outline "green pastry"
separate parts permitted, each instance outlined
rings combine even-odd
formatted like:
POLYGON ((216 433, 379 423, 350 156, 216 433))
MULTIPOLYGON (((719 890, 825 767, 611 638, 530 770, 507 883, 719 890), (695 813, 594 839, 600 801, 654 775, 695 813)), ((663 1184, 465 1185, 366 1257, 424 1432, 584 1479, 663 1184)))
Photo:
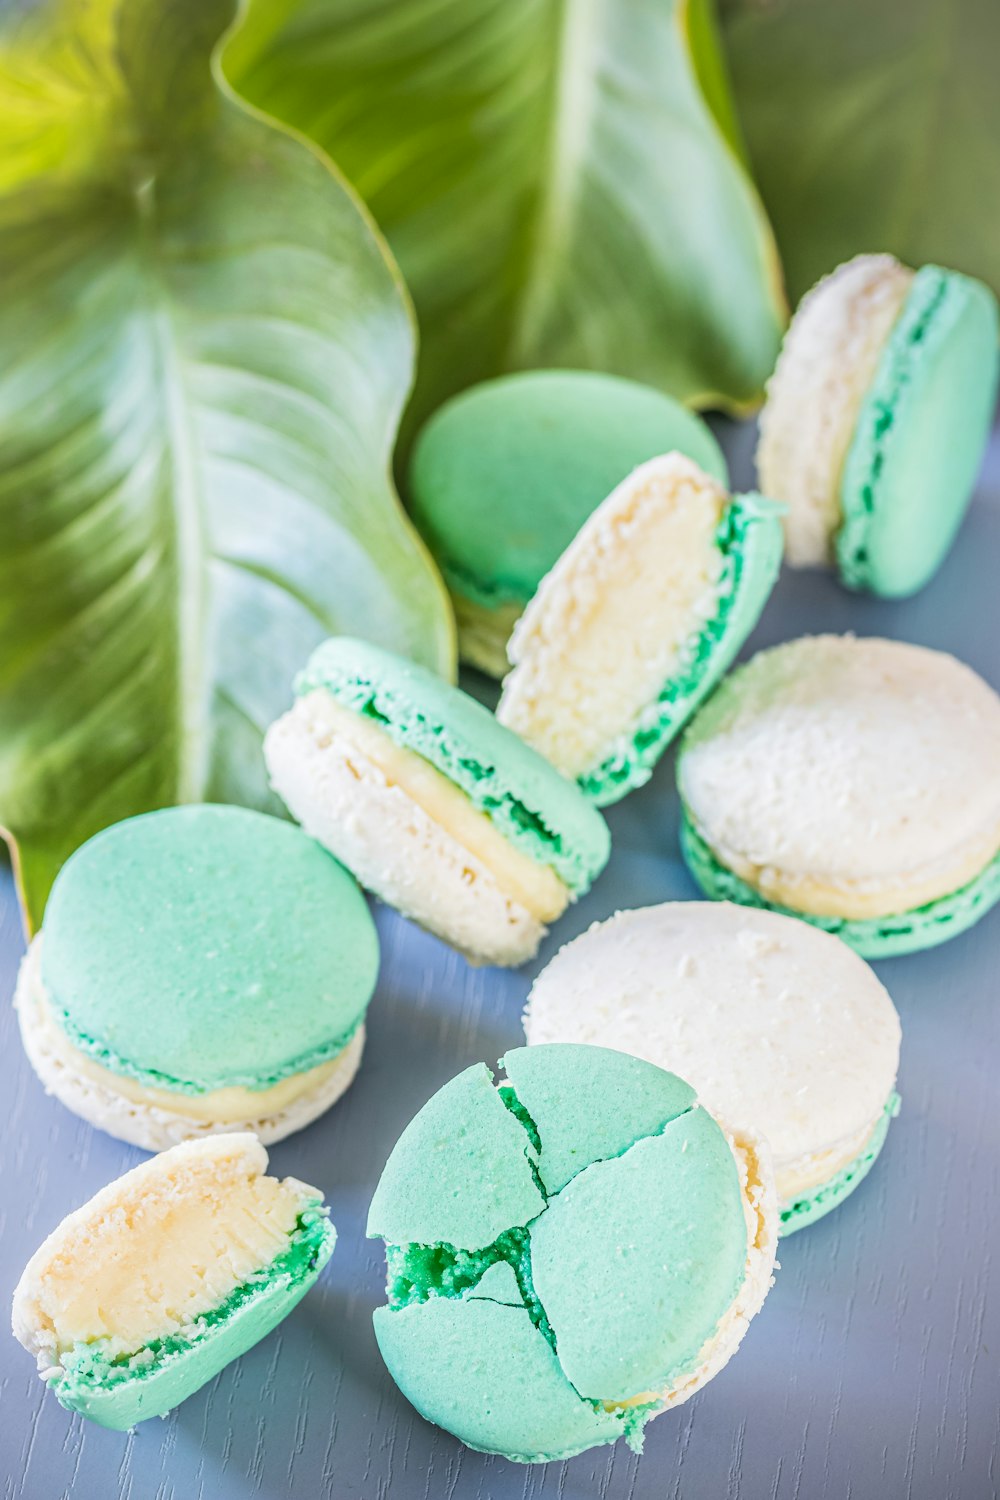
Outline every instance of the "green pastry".
POLYGON ((1000 362, 997 301, 980 281, 929 264, 914 273, 887 255, 862 255, 836 269, 805 297, 789 328, 760 419, 761 434, 757 458, 760 482, 767 495, 787 503, 787 558, 793 566, 835 565, 848 586, 887 596, 910 595, 930 580, 948 551, 967 507, 994 415, 1000 362))
POLYGON ((499 678, 507 670, 506 642, 521 611, 593 510, 638 465, 669 450, 679 450, 724 484, 729 481, 725 461, 707 425, 670 398, 649 387, 617 377, 579 371, 539 371, 484 382, 447 402, 424 427, 415 446, 407 482, 412 513, 440 566, 455 602, 462 658, 499 678))
POLYGON ((770 1286, 777 1218, 772 1179, 752 1142, 732 1143, 680 1079, 636 1058, 598 1048, 557 1045, 514 1050, 501 1061, 507 1077, 498 1086, 482 1064, 468 1069, 439 1091, 404 1131, 386 1166, 371 1205, 367 1232, 387 1242, 388 1304, 374 1313, 378 1344, 394 1379, 419 1412, 475 1448, 527 1463, 563 1458, 624 1436, 638 1449, 646 1421, 703 1386, 731 1356, 770 1286))

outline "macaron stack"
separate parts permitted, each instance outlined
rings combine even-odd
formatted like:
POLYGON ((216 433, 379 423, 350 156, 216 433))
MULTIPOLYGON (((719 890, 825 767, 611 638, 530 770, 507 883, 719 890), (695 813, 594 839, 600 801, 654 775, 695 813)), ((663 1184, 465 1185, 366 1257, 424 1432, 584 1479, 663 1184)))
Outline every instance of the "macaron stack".
POLYGON ((157 1155, 68 1215, 29 1263, 14 1298, 14 1330, 65 1407, 115 1428, 170 1410, 291 1312, 331 1255, 335 1237, 318 1189, 267 1177, 264 1147, 316 1121, 348 1087, 359 1065, 380 950, 363 888, 474 963, 517 967, 534 958, 550 927, 600 879, 612 846, 601 808, 641 788, 675 738, 684 860, 707 902, 691 900, 603 915, 524 986, 527 1046, 466 1070, 434 1093, 399 1137, 372 1197, 367 1232, 386 1244, 387 1296, 373 1322, 388 1371, 418 1411, 471 1447, 525 1464, 564 1458, 623 1438, 638 1452, 647 1423, 704 1387, 733 1355, 771 1286, 776 1243, 851 1201, 855 1215, 896 1113, 901 1023, 887 991, 865 961, 924 949, 962 932, 1000 900, 1000 696, 950 655, 890 640, 821 635, 785 642, 727 674, 766 606, 785 551, 792 565, 832 565, 849 587, 895 597, 922 587, 941 563, 965 511, 997 394, 997 304, 985 287, 956 273, 865 255, 834 272, 804 300, 789 329, 761 419, 758 493, 734 494, 710 429, 661 393, 607 375, 555 370, 505 377, 453 398, 418 436, 407 480, 413 511, 454 595, 463 658, 504 682, 496 711, 416 665, 362 639, 332 638, 305 660, 262 750, 273 789, 295 821, 214 805, 160 810, 105 829, 64 865, 16 986, 23 1046, 45 1089, 89 1123, 157 1155))

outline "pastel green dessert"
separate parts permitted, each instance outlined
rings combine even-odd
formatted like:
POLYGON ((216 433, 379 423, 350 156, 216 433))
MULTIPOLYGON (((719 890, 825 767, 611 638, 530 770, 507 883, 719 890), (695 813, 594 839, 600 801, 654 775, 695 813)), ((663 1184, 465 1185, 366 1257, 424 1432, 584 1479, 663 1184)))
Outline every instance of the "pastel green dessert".
POLYGON ((569 901, 584 893, 606 863, 610 846, 607 825, 579 790, 472 698, 409 661, 362 641, 337 637, 318 648, 296 681, 296 705, 270 728, 265 740, 265 755, 272 783, 298 821, 352 870, 365 887, 478 961, 519 964, 534 953, 548 923, 560 915, 569 901))
POLYGON ((318 1191, 291 1178, 280 1181, 264 1175, 268 1156, 254 1135, 234 1134, 180 1144, 124 1175, 63 1221, 32 1257, 13 1296, 14 1335, 36 1356, 40 1374, 63 1406, 105 1427, 125 1431, 146 1418, 165 1415, 270 1332, 298 1304, 332 1254, 336 1237, 318 1191))
POLYGON ((374 924, 355 881, 326 851, 288 822, 242 809, 212 805, 158 811, 111 826, 77 850, 56 878, 41 932, 23 967, 17 1002, 26 1049, 43 1082, 72 1108, 109 1132, 154 1149, 209 1129, 251 1127, 271 1141, 300 1127, 333 1102, 354 1076, 363 1040, 362 1022, 377 976, 379 956, 374 924))
POLYGON ((752 1146, 733 1146, 683 1081, 641 1060, 599 1048, 556 1045, 514 1050, 501 1061, 507 1077, 497 1087, 485 1066, 471 1067, 438 1092, 404 1131, 386 1166, 371 1205, 367 1232, 387 1242, 388 1304, 374 1315, 376 1338, 391 1375, 418 1411, 472 1447, 527 1463, 563 1458, 623 1436, 638 1450, 646 1421, 699 1389, 730 1357, 770 1285, 776 1230, 774 1198, 752 1146))
POLYGON ((987 286, 969 277, 930 264, 912 272, 887 255, 864 255, 838 268, 804 299, 788 331, 762 414, 758 465, 763 488, 788 504, 788 559, 797 566, 833 562, 848 586, 892 597, 914 593, 933 576, 950 547, 968 504, 995 412, 1000 365, 997 300, 987 286))
POLYGON ((847 942, 865 957, 876 958, 930 947, 966 930, 1000 900, 1000 695, 971 669, 945 653, 892 640, 846 636, 803 637, 759 653, 727 678, 687 728, 676 764, 682 807, 682 851, 695 881, 708 896, 802 917, 847 942))
POLYGON ((462 656, 498 678, 506 671, 505 643, 519 614, 594 509, 638 465, 662 453, 678 449, 723 483, 729 482, 725 461, 712 433, 698 417, 655 389, 616 377, 580 371, 539 371, 504 377, 481 384, 447 402, 424 427, 415 446, 408 476, 410 508, 444 575, 455 601, 462 656))
POLYGON ((530 743, 598 805, 610 804, 647 781, 663 752, 725 672, 759 618, 779 572, 782 550, 781 508, 756 494, 731 496, 686 456, 672 451, 636 468, 595 510, 543 582, 516 625, 507 650, 513 668, 505 681, 496 717, 530 743))

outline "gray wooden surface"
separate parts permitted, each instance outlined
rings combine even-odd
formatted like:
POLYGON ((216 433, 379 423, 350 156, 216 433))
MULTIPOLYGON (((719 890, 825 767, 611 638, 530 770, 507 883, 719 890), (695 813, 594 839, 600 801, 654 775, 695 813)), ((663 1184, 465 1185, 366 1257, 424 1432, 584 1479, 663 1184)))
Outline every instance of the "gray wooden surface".
MULTIPOLYGON (((251 1497, 359 1497, 368 1500, 819 1500, 987 1500, 998 1492, 1000 1153, 997 1076, 1000 1069, 1000 909, 949 946, 879 966, 903 1017, 902 1111, 872 1177, 837 1213, 783 1245, 777 1283, 738 1356, 705 1392, 649 1427, 644 1458, 618 1446, 545 1467, 525 1468, 473 1453, 421 1421, 395 1389, 381 1365, 370 1327, 383 1282, 379 1250, 362 1235, 367 1205, 377 1175, 399 1131, 434 1089, 472 1060, 494 1059, 520 1038, 519 1015, 535 967, 515 974, 472 968, 385 910, 378 913, 384 960, 361 1074, 347 1097, 322 1121, 272 1150, 272 1165, 324 1187, 341 1240, 321 1283, 284 1326, 166 1419, 124 1435, 100 1430, 63 1411, 37 1381, 31 1360, 9 1336, 0 1336, 0 1479, 3 1499, 247 1500, 251 1497)), ((815 575, 785 575, 752 645, 823 629, 887 634, 953 650, 999 686, 1000 446, 996 444, 960 543, 934 584, 914 601, 892 605, 856 599, 815 575)), ((4 1111, 0 1205, 0 1296, 5 1306, 25 1260, 61 1216, 142 1156, 88 1127, 45 1096, 22 1055, 7 1001, 0 1008, 0 1090, 4 1111)), ((613 909, 695 894, 678 858, 672 769, 667 761, 649 786, 612 812, 613 862, 591 895, 565 918, 540 957, 613 909)), ((9 878, 0 865, 0 993, 10 996, 22 944, 9 878)), ((738 473, 745 477, 749 433, 728 434, 738 473)))

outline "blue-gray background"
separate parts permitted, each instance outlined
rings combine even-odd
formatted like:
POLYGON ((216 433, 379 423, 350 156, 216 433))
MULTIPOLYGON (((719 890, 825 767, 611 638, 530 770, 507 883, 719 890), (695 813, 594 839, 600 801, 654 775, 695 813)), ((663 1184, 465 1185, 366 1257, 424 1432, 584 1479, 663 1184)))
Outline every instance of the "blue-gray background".
MULTIPOLYGON (((532 977, 559 945, 614 909, 695 895, 677 854, 676 801, 669 759, 647 787, 610 812, 615 853, 592 894, 565 917, 533 966, 517 973, 475 969, 389 912, 377 912, 384 959, 361 1073, 348 1095, 326 1118, 272 1150, 272 1167, 323 1187, 341 1238, 322 1281, 284 1325, 164 1421, 149 1421, 129 1436, 101 1430, 63 1411, 38 1382, 30 1356, 0 1333, 0 1479, 3 1499, 242 1500, 285 1497, 437 1500, 987 1500, 999 1492, 1000 1315, 995 1258, 1000 1251, 1000 908, 950 946, 878 966, 903 1017, 902 1111, 873 1175, 838 1212, 782 1245, 776 1285, 735 1359, 704 1393, 650 1425, 641 1460, 619 1444, 563 1463, 527 1469, 471 1452, 418 1418, 387 1377, 372 1336, 371 1311, 381 1298, 382 1258, 362 1234, 367 1205, 381 1166, 401 1129, 437 1086, 474 1060, 494 1060, 520 1037, 520 1011, 532 977)), ((86 1126, 44 1093, 24 1060, 8 1003, 23 942, 9 877, 0 865, 0 1090, 5 1124, 0 1151, 0 1299, 6 1307, 25 1260, 60 1218, 143 1155, 86 1126)), ((960 541, 934 583, 915 600, 893 604, 854 598, 818 574, 785 574, 748 649, 802 633, 829 630, 896 636, 953 651, 1000 688, 1000 444, 995 443, 960 541)), ((748 479, 751 433, 730 428, 725 435, 738 479, 748 479)))

